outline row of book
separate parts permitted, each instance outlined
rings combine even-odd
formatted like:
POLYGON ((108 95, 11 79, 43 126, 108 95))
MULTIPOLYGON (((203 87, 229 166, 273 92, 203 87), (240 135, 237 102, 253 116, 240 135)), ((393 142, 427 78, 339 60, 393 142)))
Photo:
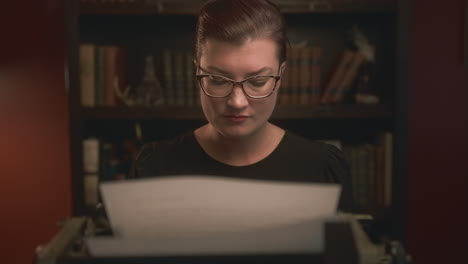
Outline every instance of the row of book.
POLYGON ((347 95, 351 90, 353 85, 357 79, 361 68, 366 62, 366 57, 359 51, 355 51, 348 49, 344 49, 340 55, 338 60, 334 66, 327 81, 323 86, 320 98, 320 103, 325 104, 333 104, 342 103, 347 95))
POLYGON ((90 207, 94 207, 99 201, 99 195, 98 187, 100 182, 113 181, 126 179, 128 178, 132 160, 138 149, 141 146, 136 139, 127 139, 120 143, 114 143, 93 137, 83 139, 82 145, 83 151, 84 192, 85 204, 90 207))
POLYGON ((164 78, 163 87, 165 102, 168 105, 191 106, 200 104, 198 86, 195 75, 196 73, 196 67, 194 61, 193 53, 176 50, 172 50, 166 49, 162 51, 162 61, 161 65, 164 78))
POLYGON ((141 74, 140 81, 132 86, 128 82, 127 52, 123 47, 115 46, 105 46, 86 43, 80 45, 80 74, 81 104, 85 107, 108 106, 112 107, 117 105, 138 106, 176 105, 185 106, 199 105, 199 95, 195 75, 195 67, 192 54, 184 51, 165 49, 155 56, 149 55, 141 62, 144 66, 141 74))
POLYGON ((116 95, 116 89, 123 90, 127 82, 127 59, 125 50, 121 47, 117 46, 103 46, 91 44, 81 44, 79 53, 80 71, 80 79, 81 105, 85 107, 104 106, 115 106, 123 103, 116 95))
POLYGON ((389 208, 392 203, 393 143, 393 135, 389 132, 383 132, 378 135, 376 144, 345 145, 342 150, 349 163, 353 186, 353 190, 356 207, 365 212, 371 211, 376 208, 389 208))
MULTIPOLYGON (((370 212, 377 208, 387 208, 391 206, 392 194, 392 173, 393 137, 391 132, 382 132, 377 137, 375 144, 342 144, 340 140, 326 141, 342 150, 350 166, 351 178, 353 186, 353 190, 356 207, 359 211, 370 212)), ((94 137, 83 140, 83 155, 85 198, 86 205, 93 206, 99 202, 98 193, 98 186, 100 182, 127 179, 131 164, 132 157, 134 156, 141 145, 137 139, 131 139, 125 140, 119 144, 108 142, 94 137)))
MULTIPOLYGON (((195 75, 196 70, 191 53, 185 51, 165 49, 154 56, 148 56, 141 62, 144 66, 140 82, 131 87, 127 83, 127 55, 124 48, 116 46, 103 46, 88 43, 80 45, 81 93, 81 104, 86 107, 126 105, 133 106, 140 105, 144 106, 167 105, 191 106, 199 104, 199 93, 195 75)), ((322 81, 322 68, 321 64, 322 48, 292 45, 288 50, 287 66, 282 78, 278 96, 278 104, 285 105, 342 103, 357 77, 360 68, 365 62, 365 58, 359 51, 344 50, 338 60, 326 82, 322 81)))
POLYGON ((315 104, 319 103, 321 90, 321 68, 320 61, 322 52, 322 48, 318 47, 307 47, 295 46, 289 47, 287 52, 288 54, 286 68, 282 75, 281 84, 278 96, 278 104, 282 105, 295 104, 315 104))

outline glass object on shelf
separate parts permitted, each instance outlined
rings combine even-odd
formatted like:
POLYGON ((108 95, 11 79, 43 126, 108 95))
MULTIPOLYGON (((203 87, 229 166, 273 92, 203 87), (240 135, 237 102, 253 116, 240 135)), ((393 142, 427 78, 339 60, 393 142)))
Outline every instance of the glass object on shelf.
POLYGON ((119 88, 118 79, 116 79, 114 85, 115 91, 118 97, 128 106, 143 106, 148 107, 161 105, 164 103, 164 99, 162 91, 162 87, 159 80, 155 74, 155 70, 154 63, 152 54, 145 57, 145 65, 144 72, 142 80, 139 85, 134 90, 129 85, 122 93, 119 88))
POLYGON ((363 65, 359 74, 357 84, 357 90, 355 95, 355 99, 356 103, 361 104, 378 104, 380 100, 376 92, 372 90, 372 85, 369 84, 370 80, 374 66, 372 63, 367 63, 363 65))
POLYGON ((372 86, 371 80, 374 74, 375 66, 375 46, 370 42, 365 34, 361 30, 358 26, 354 25, 352 28, 350 33, 352 41, 354 45, 366 58, 365 62, 361 65, 360 70, 357 77, 357 86, 356 90, 355 99, 356 103, 361 104, 378 104, 380 100, 376 92, 374 91, 375 87, 372 86))

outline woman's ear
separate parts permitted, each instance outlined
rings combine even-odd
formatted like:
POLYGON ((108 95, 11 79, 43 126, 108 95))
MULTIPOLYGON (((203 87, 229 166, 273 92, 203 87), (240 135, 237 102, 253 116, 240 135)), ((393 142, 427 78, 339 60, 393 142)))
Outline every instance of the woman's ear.
POLYGON ((282 75, 284 72, 286 68, 286 61, 285 61, 281 64, 280 68, 280 72, 279 75, 282 75))
POLYGON ((195 74, 198 74, 199 72, 199 68, 198 67, 199 63, 198 65, 198 61, 195 57, 193 60, 193 61, 195 69, 195 74))

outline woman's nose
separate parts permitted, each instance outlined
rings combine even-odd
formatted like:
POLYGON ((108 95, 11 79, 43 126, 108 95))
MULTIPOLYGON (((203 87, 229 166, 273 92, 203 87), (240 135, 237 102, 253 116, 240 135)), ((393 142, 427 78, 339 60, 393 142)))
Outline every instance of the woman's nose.
POLYGON ((232 107, 237 108, 242 108, 248 105, 248 99, 244 92, 242 88, 239 84, 235 84, 237 85, 234 85, 232 93, 229 96, 227 103, 229 105, 232 107))

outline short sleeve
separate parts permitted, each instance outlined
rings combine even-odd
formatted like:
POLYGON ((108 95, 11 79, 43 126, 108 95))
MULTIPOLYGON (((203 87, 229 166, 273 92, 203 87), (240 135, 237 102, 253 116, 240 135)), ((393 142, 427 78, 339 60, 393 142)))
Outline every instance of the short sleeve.
POLYGON ((352 182, 349 165, 342 151, 334 146, 329 144, 325 144, 326 158, 325 174, 329 182, 338 183, 342 185, 342 191, 340 197, 338 206, 338 210, 346 212, 353 212, 355 208, 354 207, 354 197, 353 193, 352 182))

